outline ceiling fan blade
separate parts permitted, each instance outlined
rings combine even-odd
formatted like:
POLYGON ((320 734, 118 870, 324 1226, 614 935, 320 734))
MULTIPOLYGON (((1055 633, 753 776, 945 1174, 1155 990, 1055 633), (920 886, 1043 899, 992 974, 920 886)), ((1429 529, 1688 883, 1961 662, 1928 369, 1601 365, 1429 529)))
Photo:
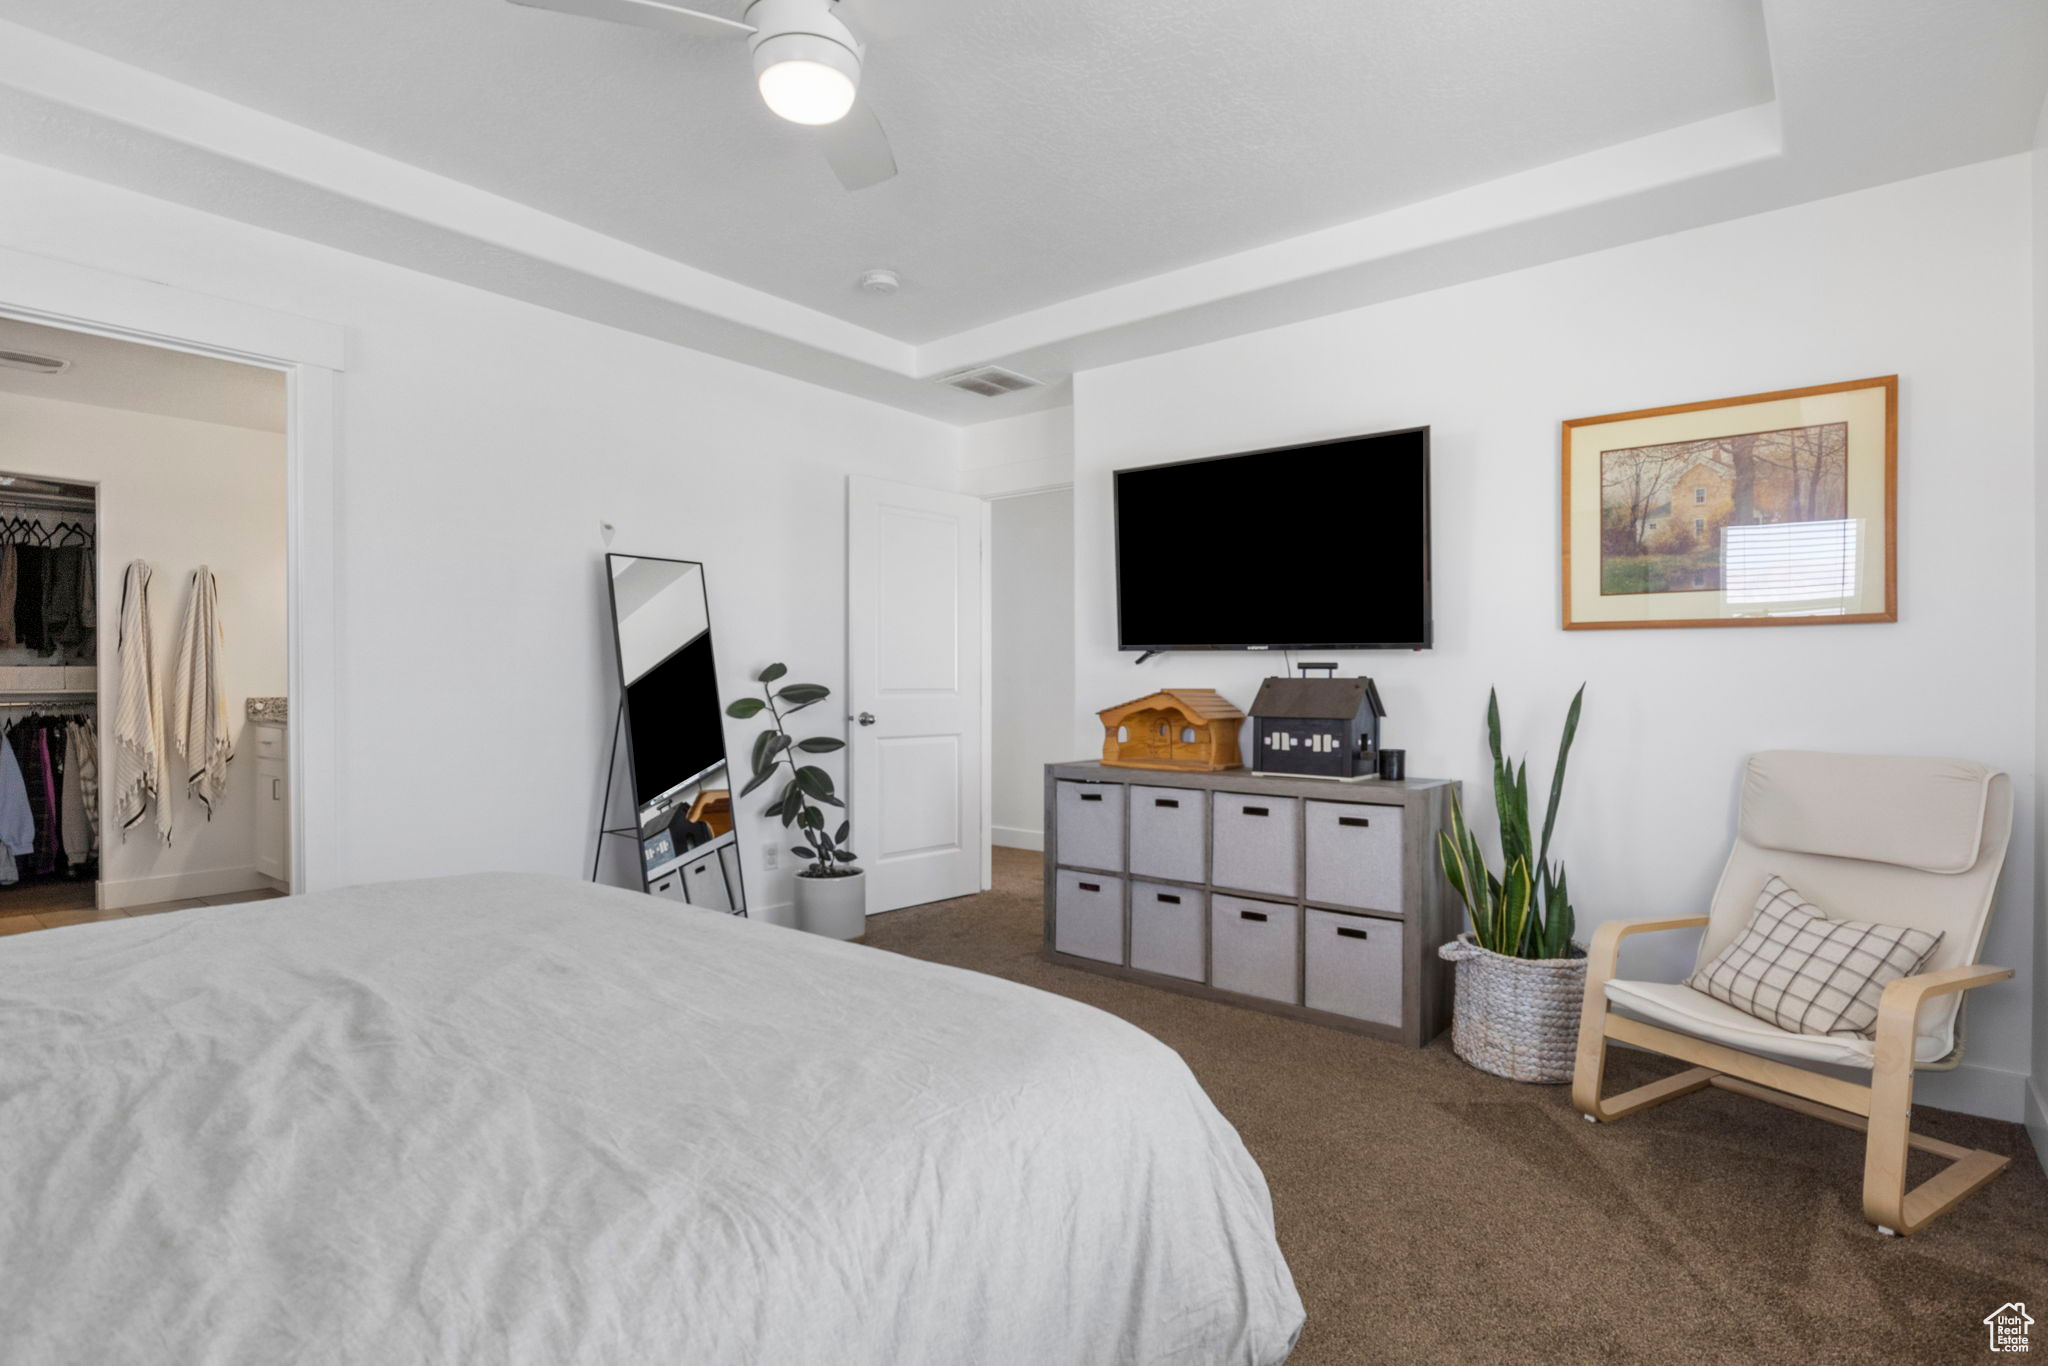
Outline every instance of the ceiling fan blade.
POLYGON ((857 99, 846 116, 820 130, 827 160, 846 189, 859 190, 896 176, 898 168, 882 125, 865 101, 857 99))
POLYGON ((747 37, 756 31, 752 25, 651 0, 510 0, 513 4, 583 17, 696 36, 719 37, 747 37))

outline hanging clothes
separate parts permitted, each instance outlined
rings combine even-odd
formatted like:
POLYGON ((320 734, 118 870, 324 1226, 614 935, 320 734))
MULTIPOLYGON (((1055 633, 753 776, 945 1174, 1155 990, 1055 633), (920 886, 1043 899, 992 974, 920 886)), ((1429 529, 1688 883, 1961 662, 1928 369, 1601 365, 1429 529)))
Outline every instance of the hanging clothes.
POLYGON ((16 597, 13 618, 18 644, 44 656, 54 652, 45 621, 45 585, 49 548, 40 545, 18 544, 14 547, 17 561, 16 597))
POLYGON ((19 881, 18 857, 32 854, 36 830, 26 782, 13 745, 0 742, 0 885, 9 885, 19 881))
POLYGON ((84 643, 90 631, 84 619, 83 587, 86 552, 82 545, 56 545, 46 549, 42 616, 47 640, 53 649, 74 650, 84 643))
POLYGON ((151 569, 140 559, 131 562, 125 572, 117 649, 118 699, 115 723, 115 815, 123 837, 145 818, 153 801, 157 834, 167 846, 172 840, 172 815, 166 798, 170 786, 162 704, 157 690, 148 598, 151 569))
MULTIPOLYGON (((77 717, 68 722, 67 745, 73 762, 67 767, 67 775, 76 773, 83 821, 84 854, 89 858, 97 857, 100 837, 97 725, 90 717, 77 717)), ((71 848, 67 842, 67 855, 71 848)))
POLYGON ((12 851, 28 863, 25 871, 42 877, 62 872, 61 785, 63 722, 56 718, 32 716, 15 723, 6 738, 24 776, 33 827, 29 848, 12 851))
POLYGON ((218 587, 208 567, 202 565, 193 575, 173 664, 170 721, 171 740, 185 759, 185 783, 188 794, 200 801, 209 817, 224 792, 229 764, 233 757, 232 736, 221 669, 224 637, 218 618, 218 587))
POLYGON ((11 541, 0 547, 0 648, 11 648, 20 644, 15 619, 15 606, 17 594, 17 575, 18 571, 17 546, 11 541))
POLYGON ((85 790, 85 773, 87 758, 78 723, 66 720, 62 726, 64 757, 60 776, 58 842, 64 861, 73 869, 90 861, 95 853, 93 824, 88 815, 85 790))
POLYGON ((83 548, 83 557, 79 595, 81 620, 88 632, 97 632, 96 571, 96 549, 88 544, 83 548))

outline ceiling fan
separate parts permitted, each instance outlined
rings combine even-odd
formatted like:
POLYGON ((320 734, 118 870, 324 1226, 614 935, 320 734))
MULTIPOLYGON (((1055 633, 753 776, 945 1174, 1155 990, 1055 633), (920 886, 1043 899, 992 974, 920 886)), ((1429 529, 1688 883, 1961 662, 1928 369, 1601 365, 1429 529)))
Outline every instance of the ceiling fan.
POLYGON ((750 0, 741 20, 727 19, 656 0, 511 0, 514 4, 664 31, 704 37, 745 38, 750 46, 760 94, 771 111, 790 122, 820 127, 823 150, 830 165, 847 190, 858 190, 895 176, 898 169, 879 119, 857 96, 865 48, 834 12, 837 0, 750 0))

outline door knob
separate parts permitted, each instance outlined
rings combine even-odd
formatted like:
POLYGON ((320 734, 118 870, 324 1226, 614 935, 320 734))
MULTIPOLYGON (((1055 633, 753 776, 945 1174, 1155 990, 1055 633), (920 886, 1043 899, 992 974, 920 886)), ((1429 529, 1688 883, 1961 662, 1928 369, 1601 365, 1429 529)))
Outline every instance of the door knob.
POLYGON ((858 724, 865 726, 871 726, 875 723, 876 719, 872 713, 864 711, 856 717, 858 724))

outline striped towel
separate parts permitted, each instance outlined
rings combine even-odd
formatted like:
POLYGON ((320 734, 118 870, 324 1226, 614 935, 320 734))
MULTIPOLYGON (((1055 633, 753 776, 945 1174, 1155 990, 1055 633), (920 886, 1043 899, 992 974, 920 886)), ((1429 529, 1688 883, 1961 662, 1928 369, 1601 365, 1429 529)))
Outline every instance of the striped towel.
POLYGON ((152 800, 156 807, 156 829, 167 846, 172 834, 171 811, 162 799, 169 785, 168 758, 164 745, 162 708, 156 685, 148 596, 151 568, 138 558, 125 569, 117 651, 119 694, 115 719, 115 749, 113 771, 116 817, 124 839, 128 831, 142 821, 152 800))
POLYGON ((169 723, 173 743, 184 757, 187 793, 200 801, 209 819, 226 786, 228 766, 233 757, 232 738, 221 668, 223 633, 218 620, 218 582, 205 565, 194 572, 173 665, 169 723))

